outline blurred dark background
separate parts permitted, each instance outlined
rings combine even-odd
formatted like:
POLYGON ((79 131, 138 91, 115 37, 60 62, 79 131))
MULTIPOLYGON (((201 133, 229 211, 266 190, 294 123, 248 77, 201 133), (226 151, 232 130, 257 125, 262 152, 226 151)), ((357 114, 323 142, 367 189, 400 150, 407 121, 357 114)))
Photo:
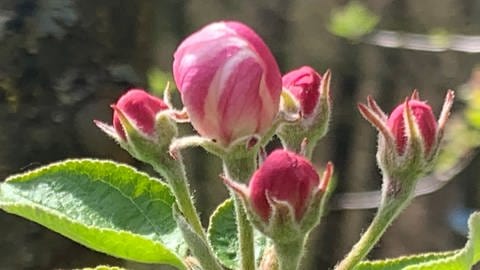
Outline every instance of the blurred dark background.
MULTIPOLYGON (((207 23, 219 20, 240 20, 254 28, 271 48, 283 72, 305 65, 311 65, 322 73, 329 67, 333 73, 332 89, 334 108, 330 131, 316 149, 314 161, 319 167, 328 160, 335 162, 338 179, 337 192, 356 192, 379 189, 381 181, 375 162, 376 132, 356 111, 356 104, 370 94, 388 111, 416 87, 438 114, 447 88, 459 89, 471 80, 471 72, 480 62, 480 56, 475 50, 480 44, 474 42, 459 48, 451 46, 452 35, 480 36, 480 2, 475 0, 412 0, 398 1, 374 0, 358 2, 327 0, 320 1, 254 0, 237 1, 229 0, 140 0, 136 1, 48 0, 0 0, 0 178, 70 157, 91 157, 112 159, 150 170, 131 158, 93 125, 93 119, 111 122, 110 104, 129 87, 141 87, 156 91, 162 88, 171 69, 172 53, 183 38, 207 23), (422 35, 400 41, 389 47, 371 37, 386 29, 397 35, 413 33, 422 35)), ((370 257, 379 258, 429 251, 437 251, 458 248, 466 241, 465 236, 453 230, 448 218, 455 210, 480 207, 478 184, 478 158, 469 167, 440 191, 416 199, 388 231, 370 257)), ((90 251, 59 235, 21 218, 0 212, 0 269, 60 269, 109 264, 144 269, 149 266, 133 264, 90 251)), ((305 264, 303 269, 328 269, 346 254, 373 216, 374 210, 330 211, 313 237, 310 250, 312 261, 305 264)), ((202 150, 194 149, 187 152, 192 186, 205 223, 212 211, 227 195, 218 177, 221 168, 219 160, 209 156, 202 150)))

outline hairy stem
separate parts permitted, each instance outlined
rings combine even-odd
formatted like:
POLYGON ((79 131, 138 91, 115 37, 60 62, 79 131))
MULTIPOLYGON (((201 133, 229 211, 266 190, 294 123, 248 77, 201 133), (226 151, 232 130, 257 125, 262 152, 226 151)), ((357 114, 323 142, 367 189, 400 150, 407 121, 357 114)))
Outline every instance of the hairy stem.
MULTIPOLYGON (((248 219, 244 208, 240 200, 237 195, 233 194, 238 233, 240 258, 240 270, 255 270, 254 244, 253 229, 248 219)), ((252 153, 244 153, 245 155, 236 156, 228 155, 223 159, 224 168, 224 172, 229 179, 241 182, 247 182, 250 178, 256 168, 256 153, 253 151, 249 151, 252 153)))
POLYGON ((383 190, 382 202, 375 217, 369 227, 347 255, 335 268, 335 270, 351 270, 366 257, 371 250, 376 244, 387 228, 408 204, 411 200, 413 194, 412 189, 415 185, 404 185, 403 190, 398 188, 397 181, 388 181, 386 186, 383 190))
POLYGON ((176 160, 170 158, 162 160, 158 163, 152 164, 155 170, 163 176, 169 184, 177 202, 179 208, 186 220, 192 227, 195 232, 204 240, 207 241, 207 237, 202 225, 191 195, 188 184, 184 166, 179 153, 176 160))
POLYGON ((279 270, 297 270, 300 264, 300 260, 303 254, 305 242, 305 238, 301 237, 285 243, 274 243, 274 247, 278 262, 279 266, 279 270))
POLYGON ((173 159, 169 157, 152 164, 155 170, 165 177, 170 186, 175 197, 179 209, 183 215, 187 224, 191 225, 192 235, 189 231, 186 226, 183 226, 182 232, 190 249, 197 258, 203 269, 222 269, 210 245, 202 225, 192 197, 189 188, 184 165, 180 154, 177 154, 176 159, 173 159))

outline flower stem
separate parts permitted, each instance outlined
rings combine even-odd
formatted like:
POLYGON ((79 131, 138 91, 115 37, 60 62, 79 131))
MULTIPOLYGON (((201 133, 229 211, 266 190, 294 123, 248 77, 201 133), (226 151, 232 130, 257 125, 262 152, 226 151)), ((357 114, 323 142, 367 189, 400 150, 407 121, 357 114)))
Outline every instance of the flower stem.
POLYGON ((347 255, 335 268, 335 270, 351 270, 366 257, 371 250, 376 244, 385 231, 392 222, 408 204, 411 200, 412 196, 412 188, 416 185, 404 185, 402 190, 398 190, 398 185, 396 186, 394 181, 389 181, 386 188, 383 189, 382 202, 375 217, 367 230, 347 255))
POLYGON ((248 219, 244 208, 238 196, 234 194, 234 201, 235 211, 237 223, 239 242, 241 270, 255 270, 254 242, 253 233, 253 229, 248 219))
POLYGON ((169 157, 159 161, 160 162, 152 162, 152 165, 156 171, 166 178, 176 199, 179 208, 187 221, 192 227, 195 232, 206 242, 207 238, 194 204, 192 197, 190 193, 185 171, 185 169, 179 153, 175 160, 169 157))
MULTIPOLYGON (((240 261, 240 270, 255 270, 255 265, 254 246, 253 229, 248 219, 244 208, 239 197, 234 194, 232 194, 234 201, 239 243, 240 261)), ((224 157, 223 161, 224 172, 228 178, 236 181, 245 182, 249 180, 256 167, 256 151, 250 151, 238 156, 232 154, 224 157)))
POLYGON ((319 140, 323 137, 326 132, 326 125, 323 125, 320 130, 309 130, 304 127, 300 126, 286 126, 281 132, 282 136, 280 137, 283 146, 287 149, 293 152, 298 153, 304 152, 305 157, 311 160, 314 150, 319 140), (307 140, 305 145, 303 147, 303 143, 305 139, 307 140))
POLYGON ((279 265, 279 270, 296 270, 299 268, 300 260, 303 254, 304 249, 305 237, 301 237, 288 242, 274 243, 274 247, 275 251, 279 265))
POLYGON ((181 230, 189 247, 203 269, 222 269, 209 242, 205 231, 201 223, 198 213, 195 208, 193 199, 190 192, 183 161, 180 153, 177 153, 175 159, 169 156, 150 163, 158 173, 160 173, 167 181, 176 199, 178 208, 183 216, 177 215, 176 219, 177 223, 181 230))

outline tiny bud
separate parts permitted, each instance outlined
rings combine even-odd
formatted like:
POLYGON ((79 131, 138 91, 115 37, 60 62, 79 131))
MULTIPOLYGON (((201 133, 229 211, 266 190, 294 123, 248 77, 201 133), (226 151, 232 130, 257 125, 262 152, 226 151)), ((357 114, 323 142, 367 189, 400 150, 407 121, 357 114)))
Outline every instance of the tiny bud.
POLYGON ((270 154, 258 170, 253 175, 249 185, 249 196, 253 207, 262 218, 267 222, 272 213, 271 205, 268 201, 267 196, 277 201, 283 201, 289 204, 295 212, 295 217, 297 221, 301 220, 311 198, 315 190, 319 185, 319 177, 316 171, 310 162, 304 158, 292 152, 281 150, 277 150, 270 154))
POLYGON ((315 110, 319 102, 320 94, 320 88, 321 76, 312 68, 307 66, 303 66, 303 67, 289 72, 282 77, 282 83, 283 87, 289 91, 298 101, 300 105, 300 110, 303 116, 307 117, 311 115, 315 110))
POLYGON ((153 135, 155 128, 156 113, 168 109, 168 106, 160 99, 151 95, 144 91, 139 89, 131 89, 126 94, 122 95, 114 106, 115 110, 113 116, 113 125, 119 136, 124 140, 126 140, 125 128, 124 128, 120 119, 119 112, 120 111, 130 120, 135 128, 146 135, 153 135))
POLYGON ((326 134, 331 113, 330 83, 331 75, 330 71, 325 72, 323 77, 312 68, 307 66, 303 66, 284 75, 282 81, 284 90, 281 97, 281 111, 283 115, 287 115, 292 119, 291 115, 295 113, 300 116, 298 120, 294 121, 285 121, 283 125, 278 129, 277 134, 281 140, 284 147, 298 153, 300 150, 302 141, 307 138, 310 143, 306 152, 306 156, 310 156, 319 139, 326 134))
POLYGON ((363 104, 359 104, 358 107, 362 115, 373 125, 379 130, 379 142, 377 154, 377 161, 386 179, 399 179, 410 178, 409 185, 416 184, 415 180, 428 171, 433 165, 438 152, 443 133, 443 130, 453 102, 453 91, 448 91, 438 124, 431 108, 427 103, 419 100, 419 94, 415 90, 411 97, 407 97, 406 101, 395 108, 389 116, 384 113, 372 98, 368 98, 368 105, 363 104))
POLYGON ((286 150, 275 150, 265 160, 253 175, 248 186, 228 179, 224 179, 225 184, 231 188, 243 201, 250 219, 256 228, 274 240, 284 242, 305 234, 313 228, 319 222, 321 210, 323 206, 322 201, 323 195, 326 190, 333 171, 333 165, 329 163, 321 180, 311 162, 299 155, 286 150))
POLYGON ((94 121, 97 126, 108 135, 114 139, 126 150, 134 157, 145 162, 150 162, 164 156, 168 156, 168 148, 172 140, 177 134, 177 128, 171 117, 170 109, 163 101, 163 100, 151 95, 144 91, 139 89, 132 89, 120 97, 116 104, 112 105, 114 111, 113 116, 113 127, 105 123, 98 121, 94 121))
POLYGON ((189 115, 193 127, 203 136, 216 141, 223 146, 227 146, 237 139, 248 136, 265 134, 271 127, 274 119, 278 112, 281 90, 281 75, 277 64, 269 49, 258 35, 247 26, 239 22, 225 21, 210 24, 185 39, 179 46, 174 54, 173 73, 175 81, 180 92, 183 103, 189 115))
POLYGON ((430 106, 424 102, 416 100, 412 100, 401 104, 394 109, 388 118, 387 125, 393 134, 396 142, 397 150, 400 155, 404 153, 407 143, 408 135, 405 129, 405 121, 404 117, 407 104, 410 108, 414 118, 414 120, 420 131, 422 140, 424 144, 426 155, 430 152, 433 146, 436 142, 437 125, 435 117, 430 106))

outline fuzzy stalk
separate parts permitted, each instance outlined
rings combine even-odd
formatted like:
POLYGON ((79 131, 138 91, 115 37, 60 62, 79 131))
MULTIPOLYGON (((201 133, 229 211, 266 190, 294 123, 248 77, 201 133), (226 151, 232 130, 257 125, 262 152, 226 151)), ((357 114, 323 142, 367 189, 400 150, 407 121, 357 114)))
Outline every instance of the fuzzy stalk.
POLYGON ((351 270, 366 257, 371 250, 377 243, 386 230, 393 221, 410 202, 412 199, 416 181, 408 181, 406 178, 399 181, 406 180, 402 183, 409 183, 403 186, 401 182, 387 179, 384 183, 382 198, 381 203, 376 215, 368 228, 357 243, 353 247, 351 251, 347 255, 335 268, 335 270, 351 270))
POLYGON ((202 225, 197 211, 194 205, 193 198, 190 192, 185 170, 181 155, 178 153, 175 160, 170 157, 160 160, 152 162, 151 164, 156 171, 166 179, 176 199, 179 209, 185 218, 187 222, 191 225, 193 229, 203 240, 207 241, 207 237, 202 225))
POLYGON ((317 143, 325 133, 323 130, 320 132, 311 131, 304 127, 300 126, 290 125, 286 125, 281 132, 281 136, 280 139, 284 147, 288 150, 296 153, 300 153, 304 150, 304 156, 311 160, 313 153, 317 143), (307 139, 307 144, 303 145, 305 139, 307 139))
POLYGON ((274 242, 274 247, 278 262, 279 270, 295 270, 299 269, 300 261, 303 255, 305 248, 305 241, 306 237, 299 237, 301 238, 296 238, 291 241, 285 242, 274 242))
MULTIPOLYGON (((235 194, 231 194, 234 200, 234 204, 236 217, 239 243, 240 261, 240 270, 255 270, 254 240, 253 229, 248 219, 243 205, 240 198, 235 194)), ((223 158, 223 166, 225 175, 230 179, 244 183, 248 181, 256 168, 256 151, 247 151, 240 154, 230 153, 223 158)))

